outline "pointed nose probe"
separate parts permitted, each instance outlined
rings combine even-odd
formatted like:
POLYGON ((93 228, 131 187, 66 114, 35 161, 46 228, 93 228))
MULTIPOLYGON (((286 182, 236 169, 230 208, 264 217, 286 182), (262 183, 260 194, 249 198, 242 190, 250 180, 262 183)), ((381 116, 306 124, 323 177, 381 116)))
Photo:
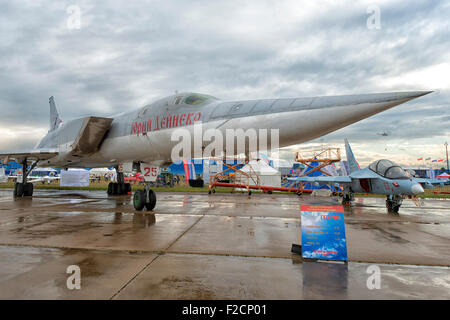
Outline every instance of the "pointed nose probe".
POLYGON ((411 190, 414 195, 423 194, 424 192, 424 190, 422 186, 418 183, 414 184, 411 188, 411 190))

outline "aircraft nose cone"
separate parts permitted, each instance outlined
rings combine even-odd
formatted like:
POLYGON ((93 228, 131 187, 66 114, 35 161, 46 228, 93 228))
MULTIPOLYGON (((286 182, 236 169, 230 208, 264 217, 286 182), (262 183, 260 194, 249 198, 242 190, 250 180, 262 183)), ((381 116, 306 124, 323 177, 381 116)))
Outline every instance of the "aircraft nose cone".
POLYGON ((422 187, 419 183, 415 184, 411 187, 411 189, 412 193, 415 195, 419 194, 423 194, 424 193, 424 189, 422 187))

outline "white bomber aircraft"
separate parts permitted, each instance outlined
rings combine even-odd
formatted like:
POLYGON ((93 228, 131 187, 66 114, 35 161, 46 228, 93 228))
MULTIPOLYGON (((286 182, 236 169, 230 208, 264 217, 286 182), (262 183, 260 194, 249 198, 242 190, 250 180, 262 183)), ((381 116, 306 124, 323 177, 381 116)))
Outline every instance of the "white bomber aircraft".
MULTIPOLYGON (((57 111, 53 97, 49 98, 50 108, 50 131, 33 149, 0 152, 0 159, 6 164, 11 158, 23 164, 22 181, 15 184, 14 197, 33 196, 33 184, 26 181, 28 174, 35 166, 63 168, 90 168, 115 166, 117 170, 123 163, 132 163, 134 168, 148 176, 157 172, 159 166, 171 164, 172 149, 179 141, 171 141, 171 134, 175 129, 183 127, 193 132, 194 123, 202 122, 203 131, 211 128, 220 130, 226 136, 225 129, 279 129, 279 148, 311 140, 408 101, 430 93, 432 91, 417 91, 370 94, 279 99, 228 101, 224 102, 212 96, 194 93, 180 93, 159 100, 142 108, 112 117, 102 117, 90 116, 69 121, 62 124, 57 111)), ((156 195, 147 182, 145 189, 134 192, 133 204, 136 210, 152 210, 156 203, 156 195)), ((116 183, 110 183, 107 194, 124 194, 131 191, 130 185, 125 183, 122 172, 118 172, 116 183)), ((202 142, 202 148, 209 144, 202 142)))

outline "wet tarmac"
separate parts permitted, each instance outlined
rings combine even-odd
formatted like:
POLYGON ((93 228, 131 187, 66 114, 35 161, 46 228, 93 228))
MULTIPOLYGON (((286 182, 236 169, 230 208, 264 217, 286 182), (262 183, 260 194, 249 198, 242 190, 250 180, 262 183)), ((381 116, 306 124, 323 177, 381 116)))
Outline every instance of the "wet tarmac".
POLYGON ((301 257, 290 252, 292 243, 301 244, 300 204, 336 204, 336 198, 288 195, 234 194, 159 193, 157 206, 153 212, 135 212, 130 201, 132 196, 107 196, 105 191, 76 191, 36 190, 33 198, 13 199, 12 190, 2 189, 0 193, 0 299, 450 299, 450 201, 442 199, 425 200, 421 207, 405 199, 399 215, 387 214, 383 198, 357 198, 354 206, 345 209, 345 218, 349 263, 303 262, 301 257), (79 266, 81 271, 81 290, 68 290, 66 268, 72 265, 79 266), (367 283, 372 265, 378 266, 380 271, 380 288, 369 289, 367 283))

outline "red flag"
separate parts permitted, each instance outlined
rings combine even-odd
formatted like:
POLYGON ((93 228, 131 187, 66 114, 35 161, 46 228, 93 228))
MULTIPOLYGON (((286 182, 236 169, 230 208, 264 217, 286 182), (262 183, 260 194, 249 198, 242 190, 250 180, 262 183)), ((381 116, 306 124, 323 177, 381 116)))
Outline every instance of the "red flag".
POLYGON ((423 158, 419 158, 416 160, 423 160, 423 158))

